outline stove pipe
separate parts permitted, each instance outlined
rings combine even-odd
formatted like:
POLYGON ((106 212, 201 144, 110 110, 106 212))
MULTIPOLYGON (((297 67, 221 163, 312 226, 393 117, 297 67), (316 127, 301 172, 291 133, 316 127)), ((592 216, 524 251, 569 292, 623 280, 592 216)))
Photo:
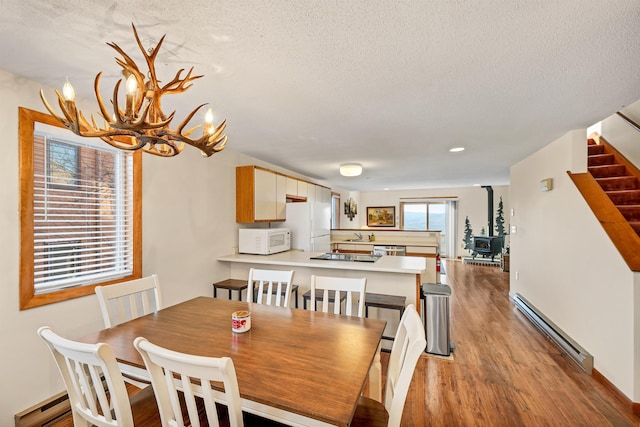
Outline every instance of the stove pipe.
POLYGON ((493 208, 494 204, 493 199, 493 190, 491 186, 481 186, 487 190, 488 196, 488 236, 493 236, 493 208))

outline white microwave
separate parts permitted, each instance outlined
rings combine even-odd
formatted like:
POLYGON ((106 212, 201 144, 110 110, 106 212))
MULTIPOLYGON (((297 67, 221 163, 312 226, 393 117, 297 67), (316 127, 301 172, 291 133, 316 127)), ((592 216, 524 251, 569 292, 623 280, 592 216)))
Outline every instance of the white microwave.
POLYGON ((290 250, 291 240, 291 234, 289 228, 277 228, 273 229, 239 229, 239 253, 246 254, 252 254, 267 255, 290 250))

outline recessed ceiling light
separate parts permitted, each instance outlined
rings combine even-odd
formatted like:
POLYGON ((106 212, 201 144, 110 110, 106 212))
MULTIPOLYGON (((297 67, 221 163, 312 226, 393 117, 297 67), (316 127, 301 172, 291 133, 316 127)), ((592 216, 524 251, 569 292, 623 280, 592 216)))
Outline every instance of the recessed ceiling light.
POLYGON ((448 150, 451 152, 460 152, 465 150, 465 148, 463 147, 455 147, 448 150))

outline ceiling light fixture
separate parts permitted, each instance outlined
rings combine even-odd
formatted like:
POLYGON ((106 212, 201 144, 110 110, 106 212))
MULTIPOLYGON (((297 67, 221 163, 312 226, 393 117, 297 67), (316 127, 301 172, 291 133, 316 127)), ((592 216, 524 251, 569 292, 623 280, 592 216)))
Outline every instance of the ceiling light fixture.
POLYGON ((359 164, 355 163, 352 163, 348 164, 344 164, 340 166, 340 174, 343 176, 349 177, 353 177, 361 175, 362 171, 362 166, 359 164))
POLYGON ((99 82, 102 72, 97 74, 94 84, 94 89, 101 115, 105 122, 102 127, 98 126, 93 116, 90 123, 75 105, 73 88, 68 81, 64 85, 62 94, 57 90, 58 103, 64 117, 58 115, 45 99, 43 91, 39 92, 47 111, 69 130, 83 137, 96 137, 117 148, 125 150, 139 150, 164 157, 171 157, 180 153, 186 144, 199 149, 204 156, 208 157, 224 149, 228 137, 222 133, 226 127, 226 120, 214 127, 212 112, 210 108, 205 117, 201 137, 193 140, 190 136, 200 125, 185 129, 193 117, 205 104, 198 105, 174 130, 169 127, 176 111, 167 116, 162 110, 161 99, 163 95, 183 93, 192 86, 192 82, 203 75, 192 76, 193 67, 181 78, 184 69, 180 69, 172 80, 161 86, 156 73, 155 60, 165 36, 161 38, 157 45, 146 52, 138 36, 135 26, 132 24, 134 36, 147 64, 148 70, 146 78, 144 73, 140 71, 136 63, 116 43, 106 43, 121 55, 116 61, 122 68, 126 88, 124 110, 121 109, 118 97, 122 79, 116 83, 111 101, 113 108, 112 115, 107 111, 99 91, 99 82))

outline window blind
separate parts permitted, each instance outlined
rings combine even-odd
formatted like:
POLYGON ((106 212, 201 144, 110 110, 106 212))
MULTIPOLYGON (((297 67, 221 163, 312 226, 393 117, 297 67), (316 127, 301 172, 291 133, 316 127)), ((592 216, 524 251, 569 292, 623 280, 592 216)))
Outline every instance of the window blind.
POLYGON ((36 135, 34 142, 42 145, 42 150, 34 149, 34 291, 38 294, 120 278, 133 274, 133 159, 131 153, 108 147, 104 148, 44 135, 36 135))

